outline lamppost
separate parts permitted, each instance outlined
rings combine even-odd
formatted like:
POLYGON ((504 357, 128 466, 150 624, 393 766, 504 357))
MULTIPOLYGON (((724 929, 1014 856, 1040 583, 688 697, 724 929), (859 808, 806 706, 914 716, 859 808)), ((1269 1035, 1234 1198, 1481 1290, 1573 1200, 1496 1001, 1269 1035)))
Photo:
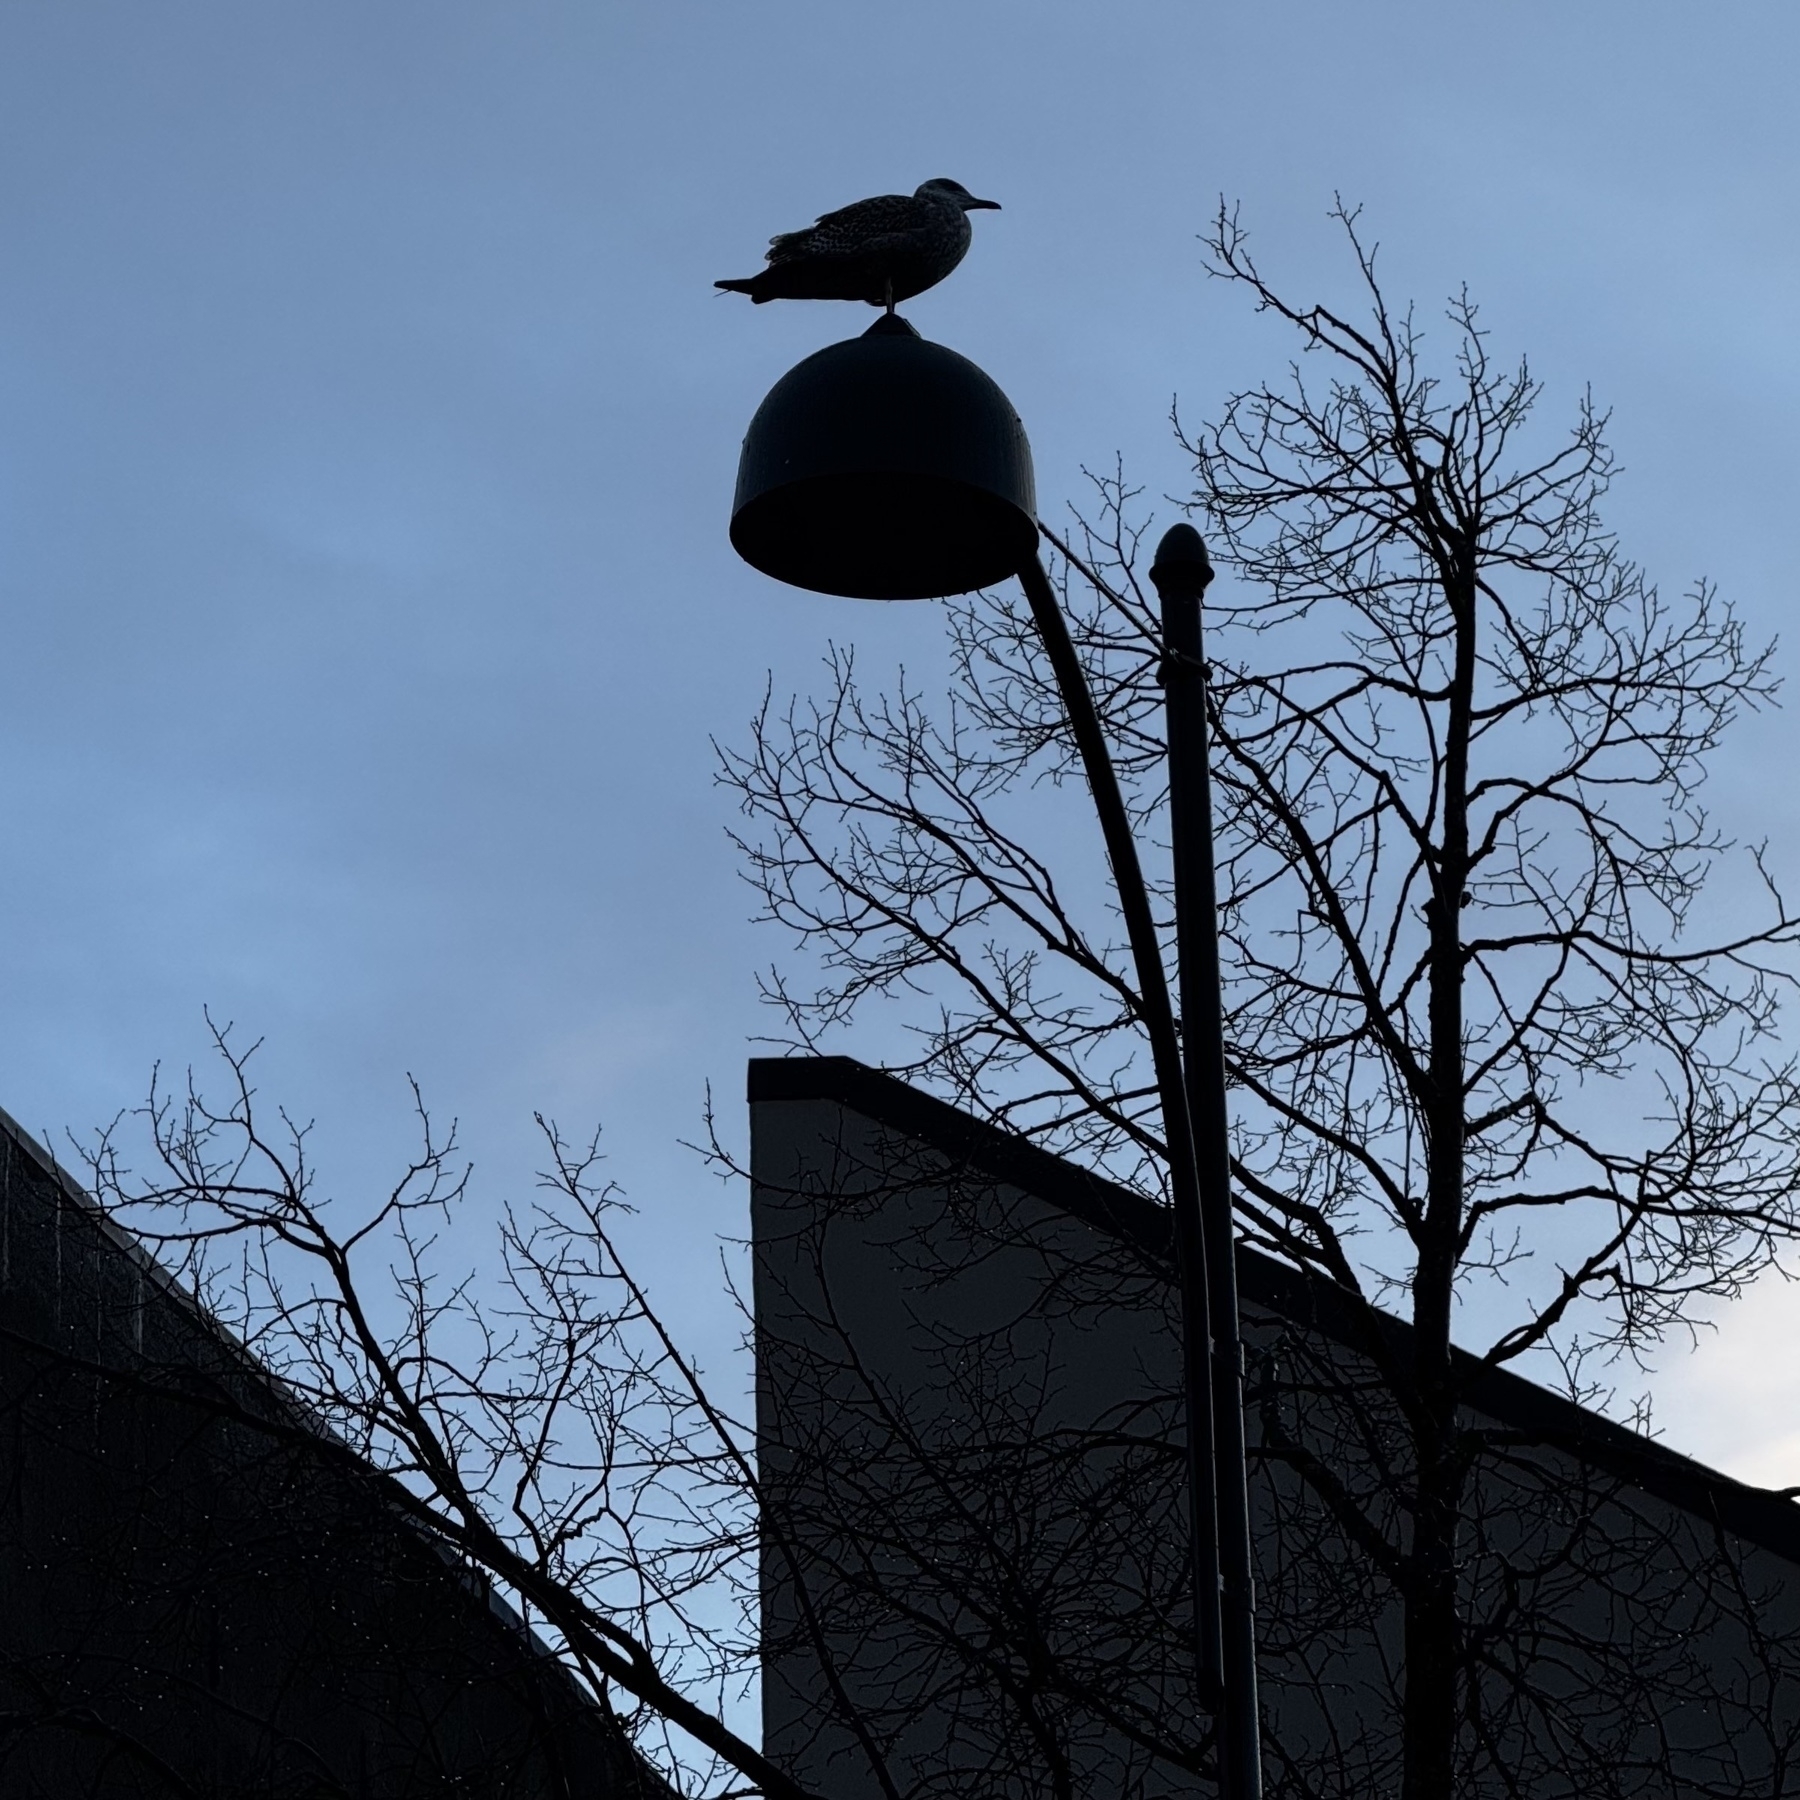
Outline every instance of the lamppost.
POLYGON ((864 334, 811 355, 780 380, 754 416, 743 446, 731 526, 733 546, 759 571, 812 591, 872 599, 938 598, 1019 579, 1056 680, 1097 811, 1135 966, 1164 1125, 1180 1281, 1195 1625, 1200 1701, 1219 1721, 1221 1792, 1232 1800, 1260 1800, 1261 1775, 1240 1343, 1230 1194, 1200 598, 1212 574, 1199 534, 1180 524, 1162 538, 1151 574, 1161 598, 1182 1030, 1178 1029, 1137 849, 1102 728, 1056 596, 1039 558, 1031 452, 1021 421, 998 386, 968 359, 921 338, 906 320, 889 314, 864 334))

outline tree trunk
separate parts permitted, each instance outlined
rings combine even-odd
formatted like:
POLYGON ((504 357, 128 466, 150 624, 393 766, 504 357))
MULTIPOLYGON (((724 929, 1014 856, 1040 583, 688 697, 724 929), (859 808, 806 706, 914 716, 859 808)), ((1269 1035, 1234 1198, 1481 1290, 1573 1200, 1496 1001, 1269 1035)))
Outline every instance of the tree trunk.
POLYGON ((1459 1626, 1456 1585, 1457 1487, 1452 1420, 1428 1463, 1420 1467, 1416 1484, 1412 1547, 1405 1604, 1403 1733, 1403 1800, 1452 1800, 1458 1713, 1459 1626))
POLYGON ((1461 1500, 1456 1408, 1451 1357, 1451 1317, 1463 1213, 1465 1142, 1461 906, 1469 865, 1468 789, 1475 661, 1476 589, 1472 559, 1466 549, 1442 570, 1456 632, 1444 751, 1440 848, 1426 909, 1429 935, 1429 1068, 1424 1120, 1427 1137, 1427 1195, 1412 1293, 1416 1390, 1412 1415, 1416 1474, 1405 1600, 1402 1800, 1452 1800, 1461 1653, 1457 1587, 1457 1530, 1461 1500))

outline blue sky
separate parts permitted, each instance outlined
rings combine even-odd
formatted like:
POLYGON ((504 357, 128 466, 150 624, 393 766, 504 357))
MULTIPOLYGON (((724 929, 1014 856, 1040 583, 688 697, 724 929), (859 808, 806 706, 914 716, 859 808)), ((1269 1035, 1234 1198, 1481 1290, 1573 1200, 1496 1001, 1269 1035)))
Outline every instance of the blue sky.
MULTIPOLYGON (((1789 622, 1800 387, 1800 131, 1792 105, 1800 15, 1784 4, 1221 4, 643 0, 628 4, 158 4, 9 0, 0 10, 0 1070, 0 1104, 35 1129, 85 1128, 140 1096, 151 1064, 199 1054, 203 1004, 265 1039, 264 1090, 317 1121, 322 1168, 347 1193, 378 1178, 405 1143, 405 1072, 460 1120, 491 1197, 529 1180, 532 1108, 607 1124, 614 1169, 640 1205, 639 1250, 685 1325, 725 1361, 730 1326, 694 1259, 741 1225, 743 1202, 687 1153, 707 1083, 735 1110, 758 1012, 752 972, 783 947, 747 923, 708 738, 738 736, 766 681, 804 685, 828 637, 854 639, 866 666, 932 669, 939 627, 931 608, 859 608, 777 589, 735 562, 724 533, 738 438, 761 393, 797 357, 865 322, 847 308, 750 306, 712 293, 713 277, 751 273, 767 235, 848 200, 946 174, 1000 200, 957 278, 908 310, 999 379, 1029 424, 1048 516, 1117 452, 1152 495, 1183 487, 1168 404, 1199 416, 1287 348, 1200 268, 1196 236, 1221 192, 1242 203, 1264 264, 1301 292, 1343 293, 1345 266, 1325 214, 1335 190, 1362 204, 1392 286, 1428 306, 1466 280, 1504 351, 1528 350, 1560 412, 1591 382, 1625 464, 1610 517, 1666 586, 1713 577, 1765 635, 1789 622)), ((1800 1385, 1753 1388, 1800 1326, 1779 1285, 1737 1309, 1693 1359, 1670 1357, 1658 1394, 1671 1439, 1760 1479, 1800 1481, 1800 1385)), ((1721 760, 1713 804, 1799 876, 1793 712, 1754 722, 1721 760)))

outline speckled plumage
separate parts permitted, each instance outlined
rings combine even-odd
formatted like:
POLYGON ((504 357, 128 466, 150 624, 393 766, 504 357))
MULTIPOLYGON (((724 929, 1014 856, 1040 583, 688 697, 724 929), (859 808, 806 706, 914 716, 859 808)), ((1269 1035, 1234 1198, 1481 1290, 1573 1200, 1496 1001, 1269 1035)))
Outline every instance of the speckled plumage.
POLYGON ((881 195, 823 214, 811 228, 774 236, 767 254, 768 267, 752 278, 717 281, 718 288, 747 294, 758 304, 777 298, 850 300, 880 306, 908 299, 943 280, 961 261, 973 237, 967 214, 970 209, 998 209, 996 203, 975 198, 958 183, 941 178, 924 183, 913 195, 881 195))

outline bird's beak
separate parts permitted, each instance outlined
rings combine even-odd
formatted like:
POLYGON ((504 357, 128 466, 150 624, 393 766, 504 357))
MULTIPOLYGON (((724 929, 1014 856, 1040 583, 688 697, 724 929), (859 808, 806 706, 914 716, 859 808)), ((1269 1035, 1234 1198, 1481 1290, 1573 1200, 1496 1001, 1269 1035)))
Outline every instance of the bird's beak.
POLYGON ((964 203, 964 210, 986 209, 1001 210, 1000 203, 984 199, 971 198, 964 203))

